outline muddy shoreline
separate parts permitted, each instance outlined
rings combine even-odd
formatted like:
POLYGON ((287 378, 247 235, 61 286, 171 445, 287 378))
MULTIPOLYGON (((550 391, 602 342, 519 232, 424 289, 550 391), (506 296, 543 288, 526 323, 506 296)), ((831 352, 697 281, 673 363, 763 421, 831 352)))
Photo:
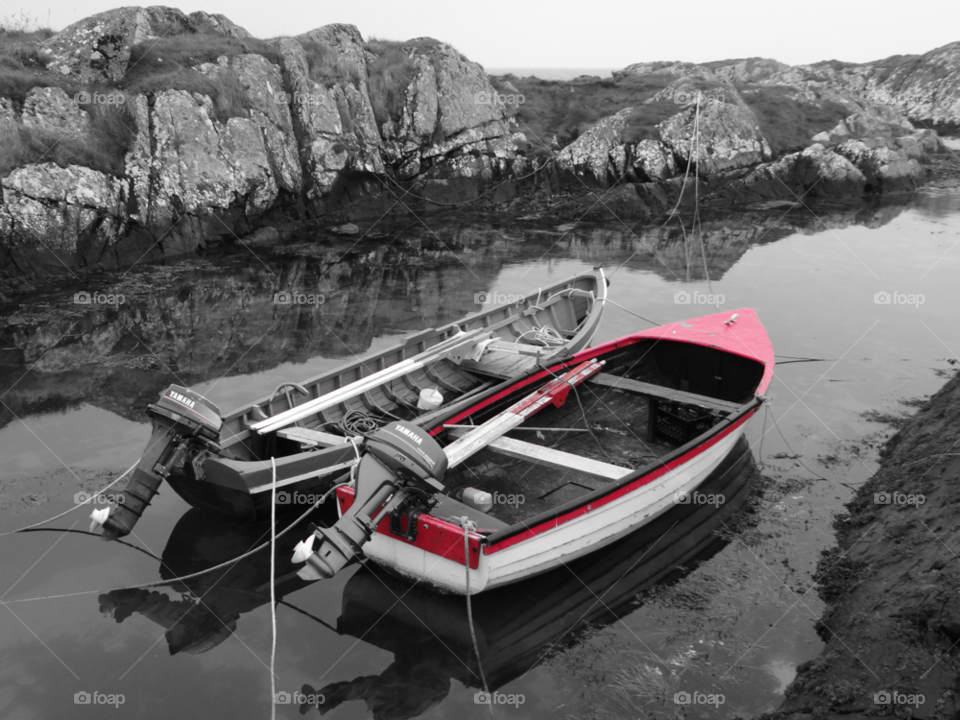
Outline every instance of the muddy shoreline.
POLYGON ((822 555, 815 574, 816 590, 827 606, 815 629, 826 645, 819 657, 798 667, 798 676, 786 691, 787 700, 767 720, 893 715, 903 717, 944 719, 960 717, 960 604, 956 601, 960 590, 960 527, 955 523, 960 490, 960 374, 956 374, 898 430, 882 450, 880 470, 863 485, 835 522, 836 546, 822 555))

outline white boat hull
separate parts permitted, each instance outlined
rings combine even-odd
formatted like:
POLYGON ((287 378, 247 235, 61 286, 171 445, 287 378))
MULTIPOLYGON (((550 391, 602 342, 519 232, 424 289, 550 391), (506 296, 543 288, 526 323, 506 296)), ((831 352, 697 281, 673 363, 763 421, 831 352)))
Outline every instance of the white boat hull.
MULTIPOLYGON (((614 542, 650 522, 677 503, 677 494, 694 492, 732 451, 743 432, 749 414, 710 446, 695 448, 696 454, 654 480, 610 501, 600 503, 586 512, 501 549, 484 547, 475 569, 469 569, 470 595, 516 582, 553 569, 614 542)), ((367 557, 392 572, 450 593, 467 594, 467 578, 464 565, 381 533, 376 533, 363 550, 367 557)))

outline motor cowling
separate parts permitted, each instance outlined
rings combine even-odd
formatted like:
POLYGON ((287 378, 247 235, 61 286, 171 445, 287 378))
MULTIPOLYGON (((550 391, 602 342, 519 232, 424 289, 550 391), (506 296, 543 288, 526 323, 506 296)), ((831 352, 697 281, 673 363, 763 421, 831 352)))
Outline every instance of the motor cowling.
POLYGON ((306 566, 297 574, 307 580, 330 578, 362 552, 362 548, 371 538, 381 520, 408 502, 413 495, 429 497, 445 489, 441 481, 447 469, 447 456, 437 441, 419 427, 397 422, 382 428, 369 436, 365 443, 363 456, 358 466, 354 502, 335 525, 329 528, 316 528, 306 542, 312 548, 315 537, 321 540, 320 548, 306 557, 306 566))
POLYGON ((172 384, 161 395, 157 402, 149 405, 147 411, 153 422, 153 435, 122 495, 123 500, 112 510, 103 524, 103 539, 110 540, 120 538, 130 533, 156 494, 162 482, 176 466, 189 456, 193 437, 214 443, 218 442, 223 421, 218 407, 194 391, 172 384))

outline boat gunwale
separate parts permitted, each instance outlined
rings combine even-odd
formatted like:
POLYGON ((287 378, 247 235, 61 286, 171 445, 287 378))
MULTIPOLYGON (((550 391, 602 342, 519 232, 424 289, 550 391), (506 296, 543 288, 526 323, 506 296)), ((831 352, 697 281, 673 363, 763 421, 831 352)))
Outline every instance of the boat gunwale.
MULTIPOLYGON (((589 322, 603 306, 607 296, 607 282, 600 268, 574 274, 525 295, 522 302, 514 305, 496 305, 489 309, 476 312, 437 328, 432 328, 409 335, 400 341, 383 349, 356 358, 348 367, 338 366, 325 373, 314 376, 298 383, 311 389, 324 381, 340 378, 390 354, 399 354, 398 362, 402 362, 411 346, 423 343, 425 347, 417 353, 427 351, 430 346, 424 343, 434 340, 441 342, 452 337, 461 330, 483 329, 489 325, 484 322, 497 312, 508 311, 504 318, 508 318, 510 309, 521 306, 529 307, 544 293, 550 295, 569 288, 581 281, 592 282, 595 301, 574 336, 566 340, 565 346, 576 345, 586 331, 595 329, 594 324, 589 322), (481 322, 477 328, 467 328, 468 322, 481 322)), ((235 408, 223 416, 223 426, 241 419, 256 408, 275 399, 273 395, 267 395, 235 408)), ((251 436, 249 428, 245 428, 228 436, 221 438, 219 444, 221 448, 227 448, 251 436)), ((522 311, 515 320, 523 318, 522 311)), ((572 303, 576 298, 568 298, 572 303)), ((362 374, 356 379, 362 379, 362 374)))

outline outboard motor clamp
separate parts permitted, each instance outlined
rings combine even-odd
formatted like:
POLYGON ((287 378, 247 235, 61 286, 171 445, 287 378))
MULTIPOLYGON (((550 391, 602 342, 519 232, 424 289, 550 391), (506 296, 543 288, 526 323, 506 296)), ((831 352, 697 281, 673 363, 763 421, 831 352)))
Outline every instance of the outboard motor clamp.
MULTIPOLYGON (((364 454, 358 466, 354 503, 331 528, 316 528, 308 541, 311 546, 315 537, 321 540, 320 548, 306 557, 306 566, 297 574, 307 580, 330 578, 362 552, 361 547, 368 542, 384 517, 402 508, 416 503, 417 497, 429 499, 445 489, 441 481, 447 469, 448 458, 438 442, 421 428, 401 422, 395 422, 370 434, 365 443, 364 454)), ((416 514, 408 515, 408 529, 416 514)))

